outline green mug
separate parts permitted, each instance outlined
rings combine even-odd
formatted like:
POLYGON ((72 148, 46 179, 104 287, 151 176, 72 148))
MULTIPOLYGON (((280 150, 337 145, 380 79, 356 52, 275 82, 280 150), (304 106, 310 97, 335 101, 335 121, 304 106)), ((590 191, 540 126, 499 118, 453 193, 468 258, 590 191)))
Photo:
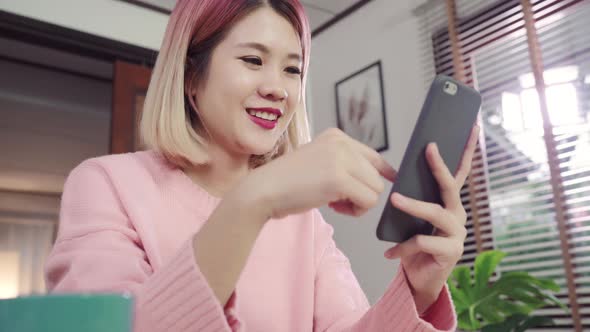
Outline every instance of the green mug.
POLYGON ((112 332, 131 332, 133 319, 133 301, 131 297, 126 295, 104 294, 51 294, 53 295, 17 297, 12 299, 0 300, 0 331, 5 332, 112 332))

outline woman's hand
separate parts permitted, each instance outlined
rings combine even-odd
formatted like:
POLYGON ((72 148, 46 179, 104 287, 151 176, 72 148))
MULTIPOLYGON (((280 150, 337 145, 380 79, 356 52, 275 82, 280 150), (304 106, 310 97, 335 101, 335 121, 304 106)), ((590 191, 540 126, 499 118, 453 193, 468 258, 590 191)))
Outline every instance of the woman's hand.
POLYGON ((241 194, 259 197, 256 209, 261 209, 268 218, 279 218, 328 204, 333 209, 339 213, 356 216, 361 215, 377 204, 379 196, 385 189, 383 178, 393 181, 396 172, 376 151, 348 136, 338 129, 328 129, 311 142, 254 170, 246 178, 239 186, 241 194))
POLYGON ((429 222, 436 228, 435 235, 417 235, 385 252, 385 256, 390 259, 401 258, 401 263, 413 292, 418 312, 422 313, 436 300, 454 267, 461 257, 463 252, 463 246, 467 233, 465 226, 466 220, 466 213, 461 203, 460 190, 470 172, 473 155, 476 147, 480 128, 476 125, 473 129, 458 170, 454 178, 441 157, 435 144, 431 143, 427 148, 426 156, 433 174, 439 185, 444 206, 420 201, 394 193, 391 198, 393 205, 409 214, 429 222))

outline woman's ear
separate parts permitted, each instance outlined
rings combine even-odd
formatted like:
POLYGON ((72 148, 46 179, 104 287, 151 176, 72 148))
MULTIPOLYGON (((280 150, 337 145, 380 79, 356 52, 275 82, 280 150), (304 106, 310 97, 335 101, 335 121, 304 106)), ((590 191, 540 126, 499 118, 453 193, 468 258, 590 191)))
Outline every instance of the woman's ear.
POLYGON ((191 114, 191 116, 197 116, 198 114, 197 97, 197 85, 194 79, 194 77, 191 77, 191 78, 185 81, 185 85, 184 88, 186 100, 188 100, 190 107, 191 112, 195 112, 197 114, 191 114))
POLYGON ((187 98, 189 102, 191 107, 191 111, 197 113, 197 114, 194 115, 198 115, 198 110, 196 99, 196 93, 195 93, 192 92, 187 95, 187 98))

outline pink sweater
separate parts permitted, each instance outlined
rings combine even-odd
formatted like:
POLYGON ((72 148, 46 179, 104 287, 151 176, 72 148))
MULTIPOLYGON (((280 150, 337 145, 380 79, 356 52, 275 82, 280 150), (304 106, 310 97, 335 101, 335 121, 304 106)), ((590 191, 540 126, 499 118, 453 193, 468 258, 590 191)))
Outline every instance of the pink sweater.
POLYGON ((215 297, 195 260, 191 238, 207 220, 220 201, 193 183, 181 170, 168 163, 157 153, 148 151, 121 155, 108 156, 87 160, 72 171, 68 178, 63 195, 57 241, 46 263, 46 282, 52 292, 130 292, 135 295, 135 331, 328 331, 453 331, 456 325, 454 310, 447 289, 443 290, 438 299, 421 318, 418 314, 404 274, 399 271, 381 299, 371 308, 351 269, 348 260, 337 248, 333 240, 333 230, 316 210, 268 222, 260 233, 230 301, 223 307, 215 297))

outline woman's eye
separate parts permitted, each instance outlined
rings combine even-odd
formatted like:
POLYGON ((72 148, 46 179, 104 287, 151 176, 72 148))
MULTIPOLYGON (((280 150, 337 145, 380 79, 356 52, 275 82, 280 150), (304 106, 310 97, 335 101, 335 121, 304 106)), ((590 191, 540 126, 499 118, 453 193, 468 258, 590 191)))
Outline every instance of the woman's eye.
POLYGON ((248 63, 260 66, 262 63, 261 59, 260 59, 256 57, 242 57, 241 60, 248 63))
POLYGON ((288 67, 286 70, 288 73, 297 75, 301 75, 302 73, 300 69, 296 67, 288 67))

